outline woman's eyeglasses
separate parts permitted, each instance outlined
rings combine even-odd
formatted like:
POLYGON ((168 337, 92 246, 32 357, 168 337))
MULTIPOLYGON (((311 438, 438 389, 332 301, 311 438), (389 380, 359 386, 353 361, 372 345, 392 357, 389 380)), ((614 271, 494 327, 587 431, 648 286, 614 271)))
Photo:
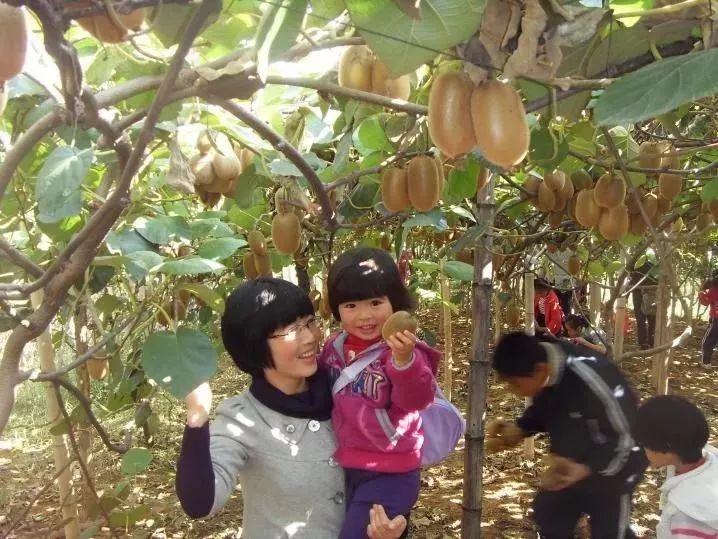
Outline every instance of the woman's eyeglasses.
POLYGON ((269 335, 269 339, 282 338, 286 341, 291 341, 296 339, 302 335, 302 333, 306 331, 311 332, 315 331, 319 327, 315 317, 311 317, 306 321, 302 323, 298 323, 290 327, 285 333, 269 335))

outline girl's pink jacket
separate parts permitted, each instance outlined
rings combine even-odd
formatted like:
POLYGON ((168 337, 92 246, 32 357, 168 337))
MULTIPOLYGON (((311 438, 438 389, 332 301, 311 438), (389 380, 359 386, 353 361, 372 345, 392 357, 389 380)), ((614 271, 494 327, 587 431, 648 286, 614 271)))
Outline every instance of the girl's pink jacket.
MULTIPOLYGON (((348 384, 334 396, 332 419, 338 442, 335 458, 342 467, 390 473, 400 473, 414 470, 420 467, 423 433, 419 411, 427 407, 434 400, 435 378, 441 353, 420 341, 416 343, 411 362, 403 368, 398 368, 393 361, 390 348, 383 340, 358 353, 354 361, 369 353, 381 350, 379 357, 363 370, 352 383, 348 384)), ((346 365, 344 354, 344 342, 348 334, 343 331, 331 337, 322 350, 319 361, 320 367, 328 369, 332 385, 346 365)))

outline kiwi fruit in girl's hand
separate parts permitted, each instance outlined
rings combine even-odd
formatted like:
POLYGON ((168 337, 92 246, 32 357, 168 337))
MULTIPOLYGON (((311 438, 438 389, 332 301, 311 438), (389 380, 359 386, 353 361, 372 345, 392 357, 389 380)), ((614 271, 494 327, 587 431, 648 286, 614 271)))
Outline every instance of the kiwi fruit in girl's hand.
POLYGON ((408 330, 414 334, 418 328, 418 322, 411 314, 405 311, 397 311, 387 318, 382 328, 382 337, 385 339, 401 331, 408 330))

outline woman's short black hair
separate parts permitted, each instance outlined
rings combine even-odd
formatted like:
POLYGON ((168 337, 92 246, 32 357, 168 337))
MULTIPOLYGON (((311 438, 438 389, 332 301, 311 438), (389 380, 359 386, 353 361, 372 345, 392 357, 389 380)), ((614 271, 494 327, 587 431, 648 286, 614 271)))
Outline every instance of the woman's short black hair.
POLYGON ((552 287, 551 283, 547 280, 543 278, 539 277, 534 279, 534 290, 545 291, 543 290, 548 291, 552 289, 552 287))
POLYGON ((589 322, 587 318, 581 315, 573 314, 565 315, 564 322, 565 325, 569 325, 574 328, 578 329, 590 326, 589 322))
POLYGON ((383 296, 387 296, 391 303, 394 311, 405 310, 414 310, 416 303, 401 279, 397 265, 389 253, 381 249, 364 247, 349 250, 341 254, 330 268, 328 278, 328 287, 329 303, 335 319, 340 320, 338 308, 340 304, 351 301, 358 301, 383 296))
POLYGON ((504 334, 495 346, 493 357, 493 368, 503 377, 527 377, 533 375, 537 363, 544 363, 548 361, 547 353, 537 337, 528 335, 523 332, 518 331, 504 334))
POLYGON ((276 329, 290 324, 302 317, 314 314, 313 305, 305 292, 297 286, 285 280, 267 277, 260 277, 241 284, 227 298, 224 313, 221 320, 221 330, 224 346, 239 369, 253 376, 263 376, 263 369, 274 367, 267 339, 276 329))
POLYGON ((661 395, 649 399, 639 407, 634 423, 633 432, 636 442, 646 448, 657 452, 672 453, 678 456, 683 463, 694 463, 700 460, 702 456, 702 451, 709 438, 709 428, 708 423, 704 415, 697 406, 685 398, 675 395, 661 395))

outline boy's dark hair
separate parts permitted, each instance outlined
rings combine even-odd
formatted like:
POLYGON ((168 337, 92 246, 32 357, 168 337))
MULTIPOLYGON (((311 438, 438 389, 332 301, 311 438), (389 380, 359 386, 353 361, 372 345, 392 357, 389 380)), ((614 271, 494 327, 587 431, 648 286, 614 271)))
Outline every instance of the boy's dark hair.
POLYGON ((549 283, 546 279, 542 278, 538 278, 534 279, 534 290, 537 291, 550 291, 552 288, 551 283, 549 283))
POLYGON ((274 367, 267 339, 276 329, 290 324, 301 317, 314 314, 312 303, 305 292, 295 285, 285 280, 267 277, 260 277, 241 284, 227 297, 225 310, 221 320, 221 330, 224 346, 239 369, 255 377, 262 377, 264 368, 274 367))
POLYGON ((387 295, 394 311, 405 310, 414 310, 416 303, 401 279, 398 268, 391 255, 382 249, 363 247, 349 250, 341 254, 330 268, 328 276, 328 286, 329 304, 336 320, 340 320, 338 306, 343 303, 351 301, 358 301, 387 295))
POLYGON ((505 334, 501 337, 496 346, 493 355, 493 368, 503 377, 525 377, 533 375, 536 364, 548 362, 548 357, 546 351, 537 337, 528 335, 520 331, 505 334))
POLYGON ((699 461, 702 456, 702 451, 709 438, 709 428, 707 420, 701 411, 695 405, 685 398, 675 395, 661 395, 649 399, 639 407, 634 423, 633 432, 636 442, 645 448, 655 451, 675 454, 685 463, 693 463, 699 461))
POLYGON ((588 320, 584 316, 575 314, 570 314, 565 316, 564 321, 564 325, 569 325, 574 328, 579 329, 585 327, 589 327, 590 325, 588 320))

